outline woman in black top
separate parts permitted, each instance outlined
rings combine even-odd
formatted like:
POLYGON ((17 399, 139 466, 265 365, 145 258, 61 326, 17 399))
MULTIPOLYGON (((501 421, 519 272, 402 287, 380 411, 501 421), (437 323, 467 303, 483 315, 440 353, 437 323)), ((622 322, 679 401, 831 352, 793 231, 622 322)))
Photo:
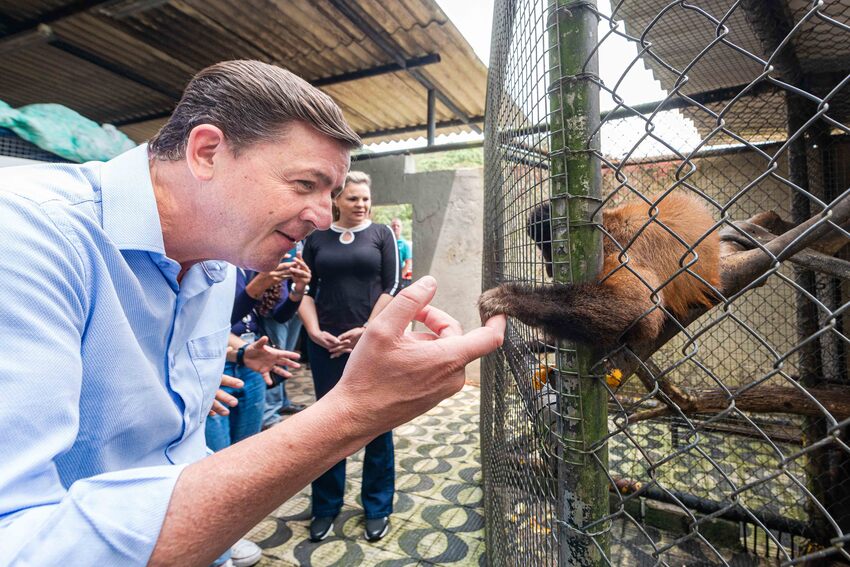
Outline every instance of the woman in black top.
MULTIPOLYGON (((299 311, 309 339, 307 346, 317 399, 323 396, 335 386, 341 377, 350 353, 363 333, 368 321, 382 310, 398 290, 400 280, 398 254, 395 237, 389 226, 372 223, 369 218, 371 200, 369 175, 361 172, 349 172, 341 193, 334 198, 336 221, 329 230, 313 232, 305 241, 303 257, 313 273, 308 293, 302 301, 299 311)), ((375 439, 365 447, 361 495, 366 519, 366 538, 372 542, 387 534, 394 492, 394 457, 391 430, 375 439)), ((325 538, 333 527, 333 521, 342 507, 345 481, 345 459, 312 483, 312 521, 309 535, 314 542, 325 538)))

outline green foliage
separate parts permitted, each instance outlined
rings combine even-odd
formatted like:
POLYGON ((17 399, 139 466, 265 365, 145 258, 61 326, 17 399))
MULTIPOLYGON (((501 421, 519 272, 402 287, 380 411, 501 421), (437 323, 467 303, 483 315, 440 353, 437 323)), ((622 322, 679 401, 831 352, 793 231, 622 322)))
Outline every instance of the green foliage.
POLYGON ((483 167, 483 148, 470 148, 465 149, 442 152, 422 154, 414 154, 416 171, 419 172, 454 170, 464 168, 483 167))
POLYGON ((397 205, 390 205, 376 206, 372 208, 372 222, 389 225, 393 218, 398 217, 402 222, 402 237, 411 242, 412 236, 412 220, 413 212, 412 205, 408 204, 401 204, 397 205))

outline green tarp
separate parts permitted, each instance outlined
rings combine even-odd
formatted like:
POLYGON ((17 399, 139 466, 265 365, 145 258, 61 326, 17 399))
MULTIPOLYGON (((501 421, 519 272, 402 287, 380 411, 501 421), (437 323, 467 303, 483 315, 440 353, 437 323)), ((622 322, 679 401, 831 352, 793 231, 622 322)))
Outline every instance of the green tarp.
POLYGON ((17 135, 41 148, 71 161, 82 162, 95 160, 102 161, 107 160, 134 147, 136 143, 112 125, 107 124, 101 125, 64 106, 57 104, 32 104, 15 109, 0 100, 0 127, 14 131, 17 135))

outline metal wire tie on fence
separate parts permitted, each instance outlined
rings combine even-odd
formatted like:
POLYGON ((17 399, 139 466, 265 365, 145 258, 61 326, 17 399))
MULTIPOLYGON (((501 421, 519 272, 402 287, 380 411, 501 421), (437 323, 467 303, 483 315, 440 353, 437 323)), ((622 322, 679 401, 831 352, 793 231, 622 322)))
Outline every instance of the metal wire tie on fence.
POLYGON ((585 80, 590 80, 596 83, 601 82, 601 77, 597 74, 585 72, 572 75, 566 75, 559 77, 550 83, 549 87, 547 89, 547 95, 552 95, 555 91, 560 89, 564 84, 570 84, 585 80))

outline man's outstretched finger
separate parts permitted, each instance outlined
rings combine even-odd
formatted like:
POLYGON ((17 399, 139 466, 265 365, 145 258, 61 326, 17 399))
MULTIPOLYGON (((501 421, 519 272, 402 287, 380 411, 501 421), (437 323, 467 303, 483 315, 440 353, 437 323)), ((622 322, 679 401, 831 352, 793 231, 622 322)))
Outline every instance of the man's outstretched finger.
POLYGON ((414 318, 433 298, 437 287, 436 280, 430 276, 424 276, 400 292, 381 312, 370 325, 374 328, 379 325, 383 328, 389 330, 396 335, 401 335, 406 327, 414 318))
POLYGON ((459 355, 464 365, 494 351, 502 345, 506 327, 506 316, 498 315, 489 319, 483 326, 468 332, 462 336, 449 337, 441 340, 441 346, 446 349, 459 355))

